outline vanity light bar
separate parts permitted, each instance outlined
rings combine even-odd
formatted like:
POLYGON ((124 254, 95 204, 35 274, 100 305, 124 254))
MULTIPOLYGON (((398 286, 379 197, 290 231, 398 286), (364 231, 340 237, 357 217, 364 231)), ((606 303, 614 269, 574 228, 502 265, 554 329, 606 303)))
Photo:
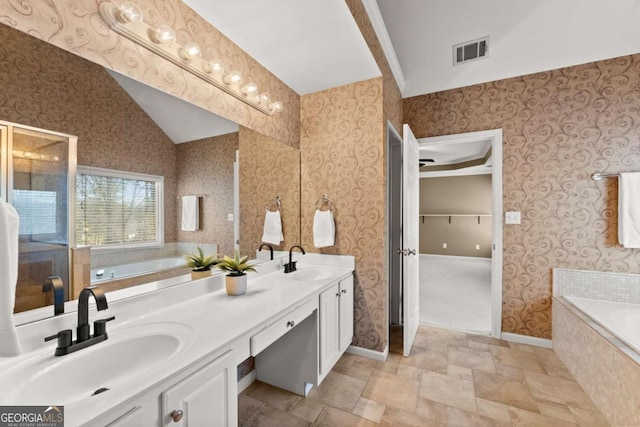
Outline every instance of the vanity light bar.
POLYGON ((175 32, 169 26, 162 24, 155 28, 145 23, 140 8, 135 4, 127 2, 118 7, 110 2, 102 2, 99 6, 99 13, 110 29, 157 54, 181 68, 222 90, 226 93, 268 115, 283 111, 283 104, 278 101, 273 101, 268 93, 260 93, 256 84, 251 82, 242 86, 242 77, 239 72, 225 70, 222 62, 216 59, 208 60, 202 57, 202 49, 196 43, 192 42, 182 45, 176 42, 175 32))

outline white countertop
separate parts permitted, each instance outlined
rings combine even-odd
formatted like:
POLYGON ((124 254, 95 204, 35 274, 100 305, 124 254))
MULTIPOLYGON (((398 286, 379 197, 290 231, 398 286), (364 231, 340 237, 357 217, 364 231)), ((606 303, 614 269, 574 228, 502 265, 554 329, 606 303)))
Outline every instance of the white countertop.
MULTIPOLYGON (((126 334, 128 329, 146 325, 157 328, 168 327, 170 323, 176 323, 187 327, 193 332, 184 347, 165 363, 154 368, 135 380, 113 388, 109 391, 74 403, 58 402, 19 402, 11 400, 11 385, 2 379, 12 367, 29 358, 43 358, 53 365, 62 358, 53 356, 56 343, 39 344, 37 349, 31 349, 45 337, 65 328, 73 328, 75 333, 76 314, 72 313, 19 327, 23 347, 32 350, 16 358, 0 358, 0 405, 65 405, 65 419, 70 426, 84 423, 96 416, 120 405, 168 379, 186 367, 216 354, 226 352, 238 338, 254 334, 278 318, 318 295, 321 291, 354 273, 354 259, 350 256, 338 256, 309 254, 304 256, 296 256, 300 270, 318 265, 330 268, 334 274, 330 277, 310 283, 292 281, 278 268, 282 261, 277 260, 261 265, 257 274, 249 274, 247 293, 241 296, 228 296, 224 289, 224 275, 218 275, 165 289, 150 294, 112 303, 108 310, 98 313, 94 309, 90 310, 90 321, 114 315, 116 319, 107 328, 110 339, 116 340, 120 334, 126 334)), ((103 342, 63 357, 72 358, 86 351, 98 351, 103 342)), ((78 372, 77 375, 91 375, 91 372, 78 372)))

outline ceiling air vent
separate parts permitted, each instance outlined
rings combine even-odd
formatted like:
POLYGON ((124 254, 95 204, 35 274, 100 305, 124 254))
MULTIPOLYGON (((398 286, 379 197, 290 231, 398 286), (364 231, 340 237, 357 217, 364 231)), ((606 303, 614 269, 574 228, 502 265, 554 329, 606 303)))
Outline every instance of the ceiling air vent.
POLYGON ((468 62, 484 58, 488 55, 488 48, 489 36, 488 36, 459 44, 453 46, 453 65, 457 65, 468 62))

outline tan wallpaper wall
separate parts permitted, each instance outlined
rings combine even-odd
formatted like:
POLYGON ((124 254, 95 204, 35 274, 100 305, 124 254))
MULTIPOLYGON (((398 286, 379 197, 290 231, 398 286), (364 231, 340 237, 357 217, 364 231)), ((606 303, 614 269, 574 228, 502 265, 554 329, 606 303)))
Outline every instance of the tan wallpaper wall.
POLYGON ((356 256, 355 323, 354 344, 361 347, 382 351, 387 343, 387 277, 385 261, 385 194, 383 120, 382 92, 383 88, 383 78, 377 78, 303 96, 301 116, 302 190, 302 245, 309 251, 334 254, 347 254, 356 256), (313 247, 312 226, 316 200, 324 193, 328 194, 333 204, 336 227, 336 243, 334 247, 318 250, 313 247))
POLYGON ((284 239, 280 244, 272 247, 279 250, 287 250, 293 245, 300 244, 300 151, 270 138, 264 135, 241 126, 239 133, 240 193, 240 213, 241 217, 240 242, 240 250, 243 255, 250 255, 253 259, 256 250, 262 242, 262 237, 266 207, 269 202, 277 196, 281 196, 281 215, 284 239))
MULTIPOLYGON (((454 217, 440 216, 421 218, 419 223, 420 243, 420 253, 456 256, 478 257, 491 258, 492 233, 492 223, 490 217, 480 217, 480 224, 477 217, 454 217), (443 248, 443 243, 447 243, 447 248, 443 248), (476 245, 480 245, 480 249, 476 249, 476 245)), ((492 214, 492 198, 491 175, 475 175, 471 176, 441 177, 420 179, 420 214, 492 214)))
POLYGON ((103 68, 70 53, 4 25, 0 25, 0 119, 78 136, 77 152, 79 165, 116 169, 165 176, 165 240, 169 242, 176 240, 175 193, 175 146, 158 127, 103 68))
POLYGON ((369 48, 382 74, 383 80, 383 108, 385 121, 389 120, 400 134, 402 134, 402 97, 381 45, 361 0, 345 0, 363 37, 369 48))
POLYGON ((503 281, 503 331, 546 338, 551 338, 551 269, 555 267, 635 273, 640 272, 640 250, 623 249, 617 243, 617 181, 613 179, 595 183, 589 176, 598 169, 612 172, 640 170, 640 152, 637 147, 640 136, 640 54, 405 99, 403 108, 405 121, 409 123, 418 138, 439 135, 502 128, 504 140, 503 183, 503 210, 522 212, 522 224, 504 226, 503 281))
POLYGON ((233 254, 234 246, 234 236, 233 221, 227 221, 227 214, 234 212, 234 172, 233 165, 239 144, 239 132, 227 134, 176 145, 176 177, 177 181, 176 192, 177 196, 190 195, 207 195, 200 199, 200 231, 190 232, 181 230, 181 204, 179 199, 176 206, 176 229, 178 241, 198 243, 214 243, 218 245, 218 252, 222 254, 233 254))
POLYGON ((200 44, 206 57, 216 57, 240 71, 247 81, 254 81, 262 90, 271 92, 272 98, 282 100, 284 107, 283 112, 272 116, 265 115, 207 83, 195 77, 107 28, 98 14, 98 6, 103 0, 46 1, 38 0, 0 1, 0 23, 19 29, 106 67, 113 69, 257 131, 297 148, 299 147, 299 120, 300 98, 297 94, 208 23, 180 0, 137 0, 136 4, 142 8, 146 23, 153 25, 163 23, 172 26, 181 42, 194 41, 200 44))

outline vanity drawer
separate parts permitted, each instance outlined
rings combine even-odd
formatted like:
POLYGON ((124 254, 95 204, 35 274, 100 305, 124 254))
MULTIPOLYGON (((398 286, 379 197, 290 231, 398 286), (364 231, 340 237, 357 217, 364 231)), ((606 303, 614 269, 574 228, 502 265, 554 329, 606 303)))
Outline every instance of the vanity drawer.
POLYGON ((316 305, 312 299, 289 313, 283 316, 255 335, 251 336, 251 355, 255 356, 267 347, 289 331, 312 313, 316 309, 316 305))

